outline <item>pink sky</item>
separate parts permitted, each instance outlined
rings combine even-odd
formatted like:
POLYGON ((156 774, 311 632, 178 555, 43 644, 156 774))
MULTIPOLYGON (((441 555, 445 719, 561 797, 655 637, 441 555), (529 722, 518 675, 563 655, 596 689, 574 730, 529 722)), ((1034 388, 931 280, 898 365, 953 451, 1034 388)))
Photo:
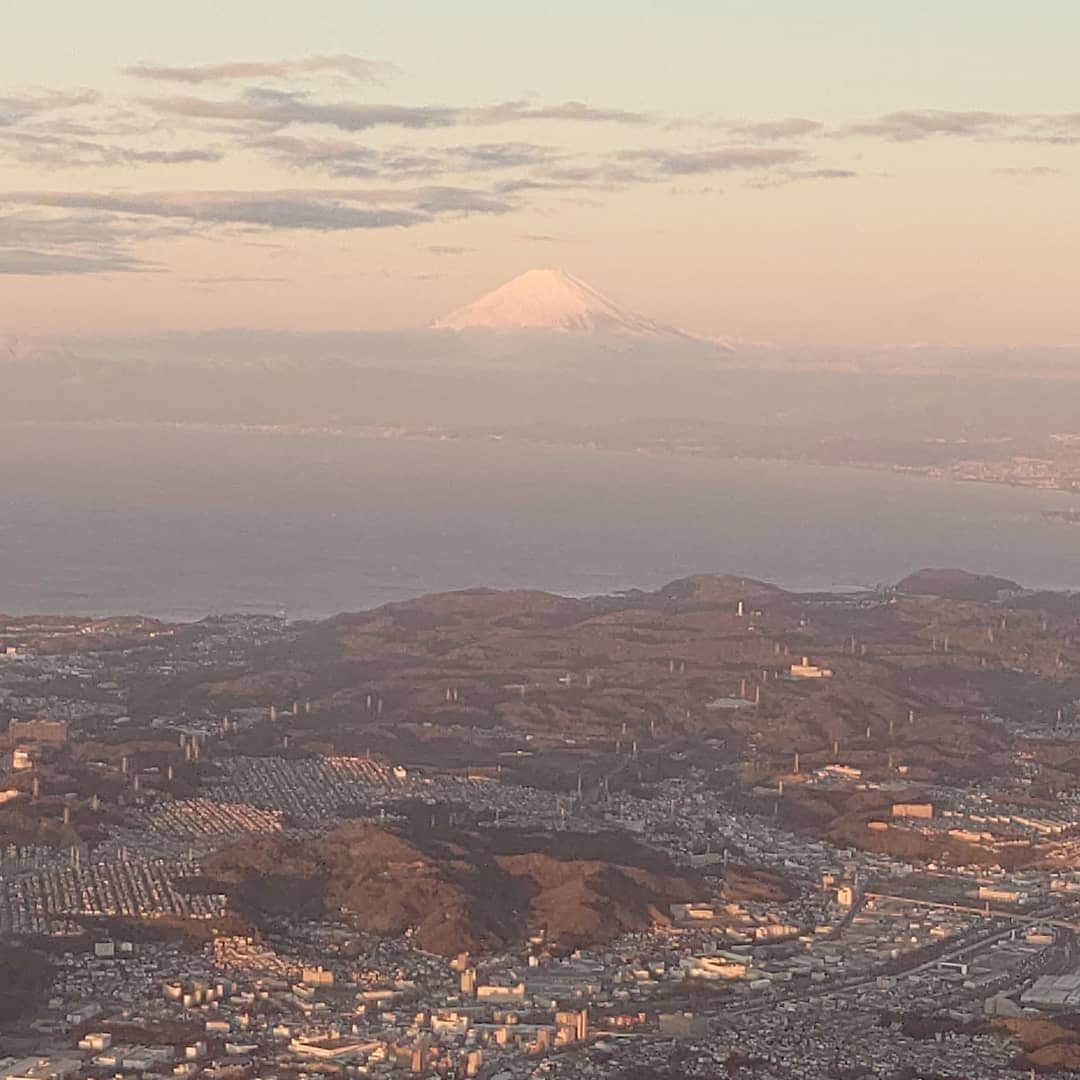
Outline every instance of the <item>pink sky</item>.
POLYGON ((937 26, 917 13, 897 19, 886 36, 847 3, 824 4, 815 21, 786 3, 752 6, 689 5, 658 27, 643 0, 621 6, 615 25, 556 3, 544 22, 514 24, 486 2, 466 5, 461 20, 430 17, 438 41, 421 41, 394 5, 324 5, 337 19, 312 27, 298 17, 265 29, 241 18, 256 8, 242 0, 218 19, 201 2, 154 27, 128 0, 117 0, 113 39, 74 5, 68 22, 30 15, 0 94, 0 334, 84 334, 237 327, 319 330, 415 328, 533 266, 559 265, 631 307, 699 334, 785 343, 1059 344, 1080 341, 1080 218, 1074 207, 1080 119, 1062 76, 1072 60, 1058 39, 1080 19, 1065 6, 1024 31, 1038 51, 1016 51, 1010 26, 963 2, 937 26), (539 64, 530 41, 563 44, 564 65, 539 64), (642 65, 651 48, 664 61, 643 80, 642 65), (1001 79, 1010 46, 1019 69, 1001 79), (798 25, 803 52, 785 35, 798 25))

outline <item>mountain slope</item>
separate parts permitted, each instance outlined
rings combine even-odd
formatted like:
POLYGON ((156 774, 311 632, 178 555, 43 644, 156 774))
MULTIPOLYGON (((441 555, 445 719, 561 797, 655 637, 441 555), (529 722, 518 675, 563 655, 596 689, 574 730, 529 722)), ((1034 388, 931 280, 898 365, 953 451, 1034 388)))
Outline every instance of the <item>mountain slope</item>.
POLYGON ((527 272, 467 305, 436 321, 433 325, 435 329, 466 330, 536 331, 608 334, 633 338, 693 340, 689 335, 622 308, 587 284, 558 269, 535 269, 527 272))
POLYGON ((224 847, 207 859, 208 881, 201 885, 228 893, 234 910, 257 925, 285 914, 303 918, 346 909, 353 924, 367 933, 396 936, 409 931, 418 947, 444 955, 501 950, 542 929, 550 945, 570 949, 604 943, 627 931, 643 931, 668 921, 669 905, 698 897, 707 886, 693 871, 679 871, 664 857, 631 841, 569 833, 533 835, 515 831, 489 833, 459 829, 441 838, 426 830, 398 831, 370 823, 348 822, 312 841, 268 836, 224 847), (583 857, 598 845, 608 857, 583 857))

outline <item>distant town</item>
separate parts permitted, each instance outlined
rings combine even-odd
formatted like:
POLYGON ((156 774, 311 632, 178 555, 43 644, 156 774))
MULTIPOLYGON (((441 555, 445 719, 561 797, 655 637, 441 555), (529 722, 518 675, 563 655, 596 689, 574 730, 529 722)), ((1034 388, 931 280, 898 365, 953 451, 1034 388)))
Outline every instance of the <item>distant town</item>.
POLYGON ((486 1078, 952 1078, 1070 1074, 1080 1067, 1080 596, 1030 591, 1012 581, 958 571, 924 571, 877 591, 804 594, 737 577, 700 575, 656 590, 582 599, 488 589, 438 595, 315 623, 236 615, 179 624, 135 617, 0 616, 0 1072, 4 1080, 138 1076, 241 1078, 407 1076, 486 1078))

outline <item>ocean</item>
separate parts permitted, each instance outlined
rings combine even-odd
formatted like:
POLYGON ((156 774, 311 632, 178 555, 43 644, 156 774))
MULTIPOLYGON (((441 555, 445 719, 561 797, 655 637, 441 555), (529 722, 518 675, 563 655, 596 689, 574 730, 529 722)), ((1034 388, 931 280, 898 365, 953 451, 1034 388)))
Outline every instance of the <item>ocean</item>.
POLYGON ((478 586, 535 588, 577 596, 656 586, 690 573, 727 572, 761 578, 795 589, 843 588, 893 582, 918 567, 958 567, 1010 577, 1028 585, 1080 590, 1080 529, 1045 520, 1041 511, 1080 504, 1066 494, 965 483, 871 470, 761 461, 725 461, 488 441, 377 439, 328 435, 107 426, 81 429, 10 427, 0 432, 0 610, 8 613, 141 614, 171 619, 196 619, 213 612, 277 613, 308 619, 438 591, 478 586))

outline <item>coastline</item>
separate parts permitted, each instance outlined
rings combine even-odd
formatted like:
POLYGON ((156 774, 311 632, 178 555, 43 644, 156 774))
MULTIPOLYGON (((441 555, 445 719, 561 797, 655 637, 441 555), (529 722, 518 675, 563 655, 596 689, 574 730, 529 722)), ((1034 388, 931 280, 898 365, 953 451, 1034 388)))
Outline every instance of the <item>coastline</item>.
MULTIPOLYGON (((553 439, 514 429, 426 427, 390 424, 341 426, 337 425, 218 423, 195 421, 135 421, 121 420, 43 421, 23 420, 6 425, 12 430, 115 432, 128 431, 267 436, 290 438, 318 438, 362 441, 465 442, 476 443, 510 441, 520 445, 595 451, 628 455, 760 464, 796 464, 805 466, 867 470, 966 483, 1080 495, 1080 486, 1062 486, 1042 476, 1031 477, 978 475, 976 471, 991 464, 976 458, 957 462, 951 466, 917 465, 862 458, 829 458, 808 453, 792 454, 759 454, 739 452, 716 452, 707 446, 689 447, 659 443, 630 446, 609 444, 590 439, 553 439)), ((1053 469, 1053 459, 1025 457, 1019 460, 1053 469)))

